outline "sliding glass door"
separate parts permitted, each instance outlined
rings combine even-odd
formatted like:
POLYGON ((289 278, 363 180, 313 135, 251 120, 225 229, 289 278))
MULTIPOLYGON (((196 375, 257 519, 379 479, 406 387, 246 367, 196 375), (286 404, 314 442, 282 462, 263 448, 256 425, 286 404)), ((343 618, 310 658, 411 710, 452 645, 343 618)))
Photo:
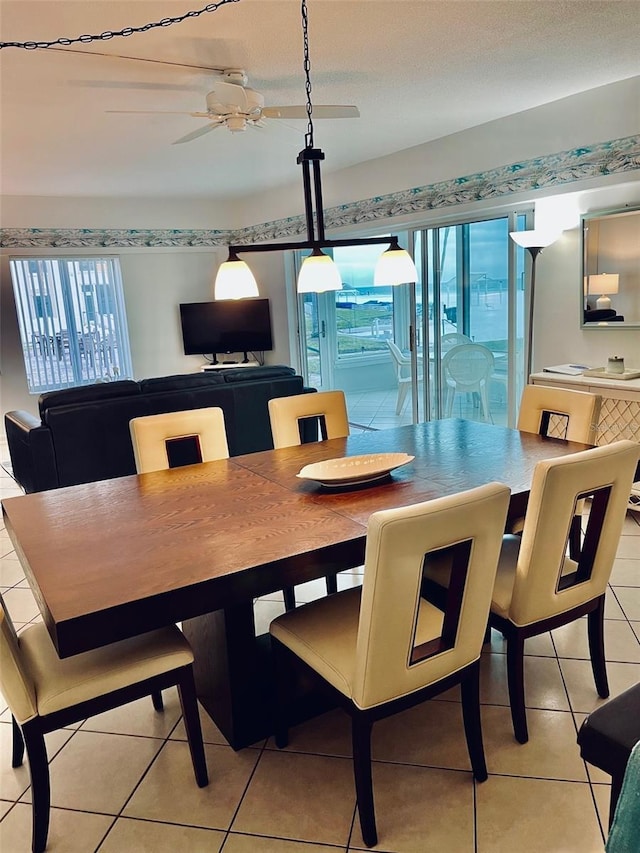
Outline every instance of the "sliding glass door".
POLYGON ((502 424, 513 423, 516 403, 522 384, 515 379, 522 374, 524 298, 523 279, 519 272, 515 246, 509 238, 509 231, 525 228, 525 216, 510 216, 427 229, 416 234, 416 257, 421 275, 421 301, 429 306, 423 321, 426 356, 423 360, 424 408, 430 418, 459 417, 502 424))
POLYGON ((309 384, 322 390, 337 388, 346 391, 351 420, 366 427, 383 428, 442 417, 459 417, 501 424, 513 424, 522 386, 524 321, 524 256, 509 237, 509 232, 526 228, 526 215, 513 213, 507 216, 422 229, 401 236, 401 242, 413 252, 419 275, 418 284, 374 289, 373 274, 380 247, 343 247, 331 252, 343 279, 342 291, 298 296, 302 369, 309 384))

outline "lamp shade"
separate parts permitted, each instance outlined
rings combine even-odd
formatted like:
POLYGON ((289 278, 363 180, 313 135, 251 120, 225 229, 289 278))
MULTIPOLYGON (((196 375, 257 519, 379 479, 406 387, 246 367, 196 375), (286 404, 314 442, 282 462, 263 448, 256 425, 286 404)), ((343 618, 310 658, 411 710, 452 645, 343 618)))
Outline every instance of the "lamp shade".
POLYGON ((544 248, 550 245, 557 240, 561 232, 557 230, 533 229, 525 231, 510 232, 509 236, 518 245, 524 248, 544 248))
POLYGON ((401 248, 395 239, 381 256, 377 263, 374 275, 374 287, 392 286, 409 283, 415 283, 418 279, 417 270, 413 260, 407 251, 401 248))
POLYGON ((216 275, 214 290, 214 299, 238 299, 258 296, 259 294, 256 280, 248 265, 234 254, 230 253, 228 260, 221 264, 216 275))
POLYGON ((614 294, 618 293, 619 287, 619 274, 604 274, 590 275, 588 280, 589 284, 589 294, 614 294))
POLYGON ((316 247, 309 256, 305 258, 300 270, 297 283, 297 289, 299 293, 317 293, 342 289, 342 281, 339 270, 333 259, 316 247))

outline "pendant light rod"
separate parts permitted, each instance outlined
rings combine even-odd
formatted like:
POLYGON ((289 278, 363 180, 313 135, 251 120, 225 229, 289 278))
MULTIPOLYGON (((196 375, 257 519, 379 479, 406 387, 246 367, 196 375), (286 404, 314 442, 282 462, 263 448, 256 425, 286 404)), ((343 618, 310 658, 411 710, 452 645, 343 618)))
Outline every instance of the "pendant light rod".
POLYGON ((395 236, 314 240, 305 241, 243 245, 228 245, 229 254, 260 252, 283 251, 302 249, 331 248, 384 244, 397 244, 399 238, 395 236))

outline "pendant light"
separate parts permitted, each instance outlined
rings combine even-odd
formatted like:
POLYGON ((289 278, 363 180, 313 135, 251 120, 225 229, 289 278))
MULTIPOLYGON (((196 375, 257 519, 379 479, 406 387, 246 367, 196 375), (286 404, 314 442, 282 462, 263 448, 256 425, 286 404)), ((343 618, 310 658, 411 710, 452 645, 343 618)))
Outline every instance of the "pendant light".
POLYGON ((321 249, 342 247, 390 244, 379 260, 374 279, 374 286, 389 286, 417 282, 417 271, 409 253, 399 247, 397 236, 331 240, 325 237, 320 162, 326 157, 322 151, 314 147, 313 107, 311 97, 310 60, 309 49, 307 0, 302 0, 301 9, 303 40, 303 66, 305 77, 307 124, 304 149, 298 154, 297 162, 302 168, 307 240, 298 242, 267 243, 229 246, 229 256, 217 273, 215 290, 216 298, 240 298, 257 295, 257 286, 252 275, 250 284, 244 277, 251 271, 237 255, 245 253, 311 249, 311 254, 303 261, 298 280, 298 292, 305 293, 341 290, 342 283, 337 264, 321 249))

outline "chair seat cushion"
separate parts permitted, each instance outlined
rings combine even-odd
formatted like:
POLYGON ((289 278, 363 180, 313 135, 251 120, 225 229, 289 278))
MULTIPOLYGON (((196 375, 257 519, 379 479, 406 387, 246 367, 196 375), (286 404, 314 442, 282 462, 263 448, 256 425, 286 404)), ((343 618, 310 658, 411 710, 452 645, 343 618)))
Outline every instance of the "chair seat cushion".
POLYGON ((193 663, 193 653, 186 639, 175 626, 170 626, 65 659, 59 658, 44 624, 38 623, 22 633, 19 638, 21 652, 35 684, 38 713, 43 716, 103 695, 163 673, 193 663))
MULTIPOLYGON (((361 587, 344 591, 300 607, 279 617, 271 623, 270 633, 299 657, 335 688, 348 697, 352 696, 358 627, 360 611, 361 587)), ((441 636, 443 613, 424 599, 420 599, 415 646, 441 636)))

